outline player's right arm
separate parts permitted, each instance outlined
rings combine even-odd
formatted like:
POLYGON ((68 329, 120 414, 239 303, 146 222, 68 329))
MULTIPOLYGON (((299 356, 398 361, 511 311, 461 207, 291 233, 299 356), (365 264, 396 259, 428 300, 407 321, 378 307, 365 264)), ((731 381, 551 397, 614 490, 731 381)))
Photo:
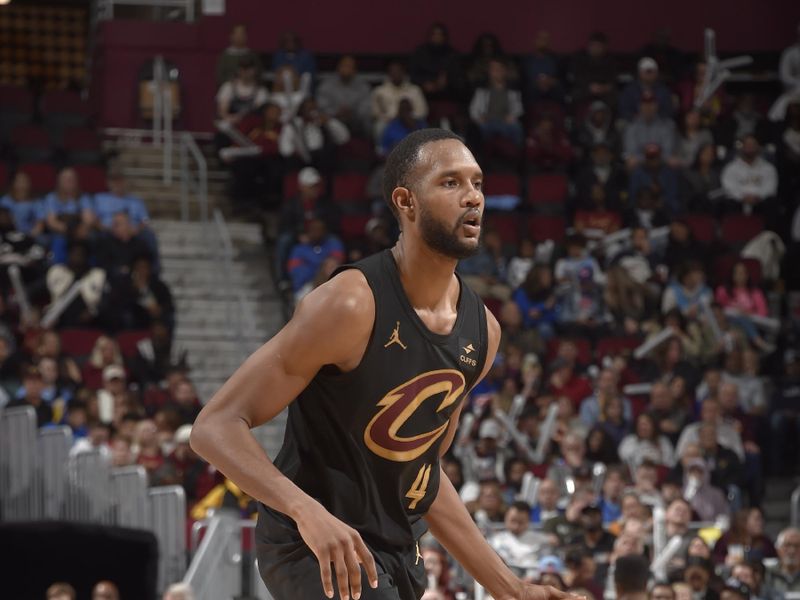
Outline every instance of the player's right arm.
POLYGON ((301 301, 293 317, 283 329, 245 361, 202 410, 193 427, 190 442, 193 449, 249 495, 294 520, 303 539, 319 560, 323 587, 328 597, 333 597, 331 562, 336 572, 341 599, 359 598, 361 589, 360 563, 364 566, 372 587, 377 586, 377 575, 373 557, 356 531, 334 517, 315 500, 306 494, 277 469, 251 433, 251 429, 274 418, 304 389, 322 366, 332 364, 346 372, 358 365, 366 349, 374 322, 374 302, 372 293, 362 273, 356 270, 348 270, 313 291, 301 301))

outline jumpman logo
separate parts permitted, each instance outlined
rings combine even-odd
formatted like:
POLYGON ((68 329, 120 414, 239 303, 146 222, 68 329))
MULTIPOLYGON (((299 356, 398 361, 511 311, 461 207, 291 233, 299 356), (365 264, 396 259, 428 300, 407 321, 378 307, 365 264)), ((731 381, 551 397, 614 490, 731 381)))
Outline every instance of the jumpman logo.
POLYGON ((399 333, 399 327, 400 325, 398 320, 396 326, 393 330, 392 334, 388 342, 384 346, 384 348, 388 348, 391 344, 398 344, 404 351, 408 347, 400 340, 399 333))

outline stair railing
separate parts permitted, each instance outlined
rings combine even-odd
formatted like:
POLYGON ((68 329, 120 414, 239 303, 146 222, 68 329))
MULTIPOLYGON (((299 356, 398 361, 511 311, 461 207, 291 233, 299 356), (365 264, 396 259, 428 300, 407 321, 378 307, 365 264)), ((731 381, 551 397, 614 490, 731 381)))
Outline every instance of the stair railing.
POLYGON ((206 159, 190 132, 182 132, 179 136, 180 162, 180 173, 181 181, 180 189, 181 219, 185 222, 190 220, 190 195, 196 198, 199 211, 199 219, 205 226, 208 222, 208 168, 206 159))

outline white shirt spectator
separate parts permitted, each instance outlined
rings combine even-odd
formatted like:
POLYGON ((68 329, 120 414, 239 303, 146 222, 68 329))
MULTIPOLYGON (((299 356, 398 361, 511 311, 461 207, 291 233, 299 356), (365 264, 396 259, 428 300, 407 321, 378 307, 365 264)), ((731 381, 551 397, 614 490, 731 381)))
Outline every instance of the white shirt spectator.
MULTIPOLYGON (((739 459, 744 463, 745 455, 744 448, 741 437, 735 427, 724 420, 720 420, 717 425, 717 440, 720 445, 736 453, 739 459)), ((678 457, 682 456, 687 445, 692 444, 699 444, 699 431, 702 425, 701 421, 685 426, 676 446, 675 453, 678 457)))
POLYGON ((645 460, 649 460, 657 464, 670 467, 674 466, 675 462, 674 450, 668 438, 662 435, 659 436, 656 443, 649 440, 642 439, 634 434, 629 434, 621 441, 618 451, 620 458, 626 463, 635 467, 645 460))
POLYGON ((306 160, 310 160, 310 153, 321 149, 325 143, 324 126, 334 145, 342 145, 350 139, 350 135, 345 125, 335 118, 330 118, 322 125, 312 122, 307 122, 297 116, 288 124, 281 129, 278 144, 281 155, 287 157, 297 154, 306 160))
POLYGON ((502 559, 510 566, 522 569, 536 569, 540 558, 551 552, 549 538, 545 533, 529 530, 518 536, 509 531, 505 530, 494 534, 488 539, 489 543, 502 559))
POLYGON ((261 106, 269 100, 269 94, 265 88, 256 82, 250 83, 246 83, 238 79, 234 79, 224 83, 217 92, 216 100, 218 105, 230 106, 230 103, 236 98, 249 100, 249 105, 254 108, 261 106))
POLYGON ((781 56, 779 66, 779 74, 782 82, 787 90, 793 90, 800 89, 800 41, 798 43, 785 49, 781 56))
POLYGON ((751 164, 739 157, 730 162, 722 171, 721 182, 726 195, 732 199, 739 201, 748 196, 755 196, 762 199, 773 196, 777 193, 778 177, 776 169, 770 162, 759 156, 755 158, 751 164))
POLYGON ((372 114, 376 121, 376 134, 380 133, 388 122, 396 117, 400 101, 405 98, 410 101, 415 119, 423 119, 427 117, 428 107, 425 97, 420 87, 412 83, 407 78, 401 85, 394 85, 388 78, 385 82, 373 90, 371 98, 372 114))

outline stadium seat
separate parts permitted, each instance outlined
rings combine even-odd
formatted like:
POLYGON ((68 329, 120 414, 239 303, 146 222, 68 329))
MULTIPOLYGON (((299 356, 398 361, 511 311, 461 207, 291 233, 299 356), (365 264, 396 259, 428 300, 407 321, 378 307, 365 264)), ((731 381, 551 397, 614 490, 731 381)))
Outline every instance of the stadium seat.
POLYGON ((607 356, 623 353, 629 353, 641 344, 640 338, 630 336, 618 337, 604 337, 598 340, 595 350, 595 356, 597 361, 601 361, 607 356))
POLYGON ((52 142, 50 134, 42 126, 30 124, 31 125, 21 125, 14 128, 10 135, 10 141, 15 153, 20 160, 25 161, 44 161, 50 158, 52 154, 52 142))
POLYGON ((485 175, 483 182, 483 190, 486 195, 506 195, 521 196, 521 182, 518 176, 513 173, 489 173, 485 175))
POLYGON ((62 146, 67 154, 68 162, 73 163, 97 163, 101 160, 103 155, 101 142, 99 137, 93 129, 80 127, 67 129, 63 134, 62 146))
POLYGON ((57 175, 55 168, 49 163, 45 162, 33 162, 20 165, 19 170, 27 174, 31 178, 32 190, 35 193, 48 193, 54 189, 57 175))
POLYGON ((81 190, 84 192, 93 194, 107 190, 107 185, 106 172, 104 168, 96 165, 75 165, 74 168, 78 176, 81 190))
POLYGON ((103 334, 102 331, 93 329, 63 329, 60 333, 62 349, 65 355, 82 357, 90 354, 98 338, 103 334))
POLYGON ((568 194, 568 183, 565 175, 558 173, 549 173, 545 174, 537 174, 529 176, 527 180, 527 200, 528 204, 534 207, 541 205, 562 205, 566 202, 568 194))
POLYGON ((336 160, 338 168, 345 171, 354 171, 368 173, 375 160, 374 144, 371 140, 364 138, 353 137, 346 143, 336 148, 336 160))
POLYGON ((557 243, 563 242, 566 236, 566 222, 564 218, 559 216, 539 215, 534 215, 529 218, 528 225, 528 232, 533 241, 540 242, 547 240, 551 240, 557 243))
POLYGON ((717 258, 714 263, 712 283, 715 285, 726 285, 730 280, 733 268, 736 263, 740 262, 744 263, 748 271, 750 282, 754 285, 759 287, 762 283, 761 263, 757 260, 752 258, 746 258, 734 253, 728 253, 717 258))
POLYGON ((351 172, 349 173, 339 173, 335 175, 333 181, 332 200, 337 204, 366 206, 366 188, 368 176, 362 173, 351 172))
POLYGON ((367 222, 371 219, 371 215, 367 214, 344 214, 340 220, 340 230, 342 238, 345 242, 350 242, 356 240, 363 239, 366 234, 365 230, 367 222))
POLYGON ((754 215, 732 214, 723 218, 721 226, 721 237, 726 243, 734 245, 743 245, 765 230, 763 220, 760 216, 754 215))
POLYGON ((138 342, 151 336, 149 330, 133 330, 121 332, 116 336, 116 340, 119 346, 121 352, 124 358, 129 359, 136 355, 138 342))
POLYGON ((7 139, 9 132, 14 128, 29 123, 33 116, 34 103, 32 94, 29 90, 21 86, 5 85, 0 85, 0 139, 7 139))
POLYGON ((299 193, 298 172, 296 171, 290 171, 284 175, 283 182, 283 199, 289 199, 294 197, 299 193))
POLYGON ((485 222, 483 227, 484 231, 489 230, 493 230, 497 232, 505 244, 510 244, 517 245, 520 239, 520 220, 518 215, 506 213, 493 213, 484 217, 485 222))
POLYGON ((59 90, 45 93, 41 101, 41 109, 45 124, 60 131, 68 127, 85 127, 90 120, 91 113, 88 103, 81 99, 78 93, 69 91, 59 90))
POLYGON ((698 241, 706 244, 710 243, 715 239, 717 223, 712 216, 705 214, 688 214, 683 217, 694 237, 698 241))

